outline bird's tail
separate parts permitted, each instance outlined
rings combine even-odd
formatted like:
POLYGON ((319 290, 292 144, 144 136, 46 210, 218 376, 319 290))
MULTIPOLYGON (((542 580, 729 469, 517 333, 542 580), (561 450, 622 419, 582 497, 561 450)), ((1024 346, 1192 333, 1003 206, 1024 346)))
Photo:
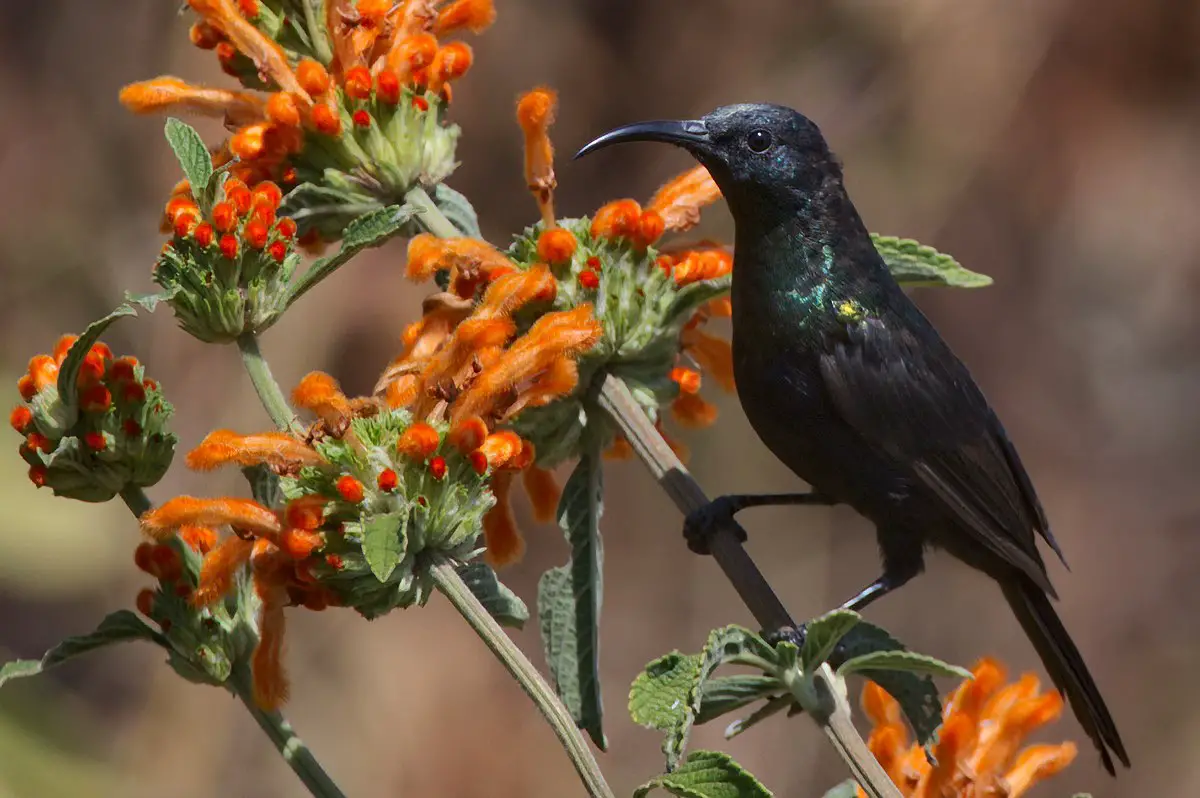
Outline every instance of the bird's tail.
POLYGON ((1115 776, 1115 770, 1110 751, 1128 768, 1130 761, 1110 713, 1078 650, 1054 609, 1048 597, 1038 586, 1023 578, 1001 581, 1004 595, 1055 684, 1066 696, 1077 718, 1100 753, 1106 770, 1115 776))

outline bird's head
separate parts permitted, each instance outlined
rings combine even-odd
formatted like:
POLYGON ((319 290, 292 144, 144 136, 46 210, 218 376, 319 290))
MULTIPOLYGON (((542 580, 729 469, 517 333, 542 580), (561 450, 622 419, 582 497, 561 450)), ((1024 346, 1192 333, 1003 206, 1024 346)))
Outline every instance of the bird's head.
POLYGON ((577 158, 609 145, 632 141, 659 141, 683 147, 708 169, 737 215, 738 205, 761 206, 765 203, 791 204, 789 200, 818 187, 833 171, 840 179, 840 170, 816 124, 793 109, 774 104, 739 104, 721 107, 696 120, 641 122, 614 129, 584 146, 577 154, 577 158))

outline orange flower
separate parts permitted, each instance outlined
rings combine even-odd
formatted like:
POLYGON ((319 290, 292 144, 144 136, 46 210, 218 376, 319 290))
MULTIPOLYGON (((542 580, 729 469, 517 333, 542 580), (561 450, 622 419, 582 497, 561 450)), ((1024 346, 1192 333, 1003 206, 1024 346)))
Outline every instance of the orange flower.
POLYGON ((523 482, 531 503, 535 520, 542 523, 550 522, 554 520, 557 513, 558 504, 561 497, 561 488, 552 472, 533 465, 523 471, 523 482))
POLYGON ((240 435, 230 430, 224 429, 211 432, 187 457, 187 466, 195 470, 207 471, 232 463, 244 466, 265 464, 280 472, 294 471, 305 465, 315 465, 322 462, 321 456, 288 433, 274 432, 240 435))
POLYGON ((167 540, 178 529, 185 526, 230 526, 258 536, 276 538, 281 530, 280 521, 274 513, 253 500, 237 498, 201 499, 188 496, 180 496, 171 499, 141 516, 140 522, 143 532, 157 540, 167 540))
POLYGON ((202 116, 223 118, 227 125, 238 127, 261 120, 269 105, 252 93, 209 88, 191 85, 176 77, 164 76, 130 85, 123 88, 119 95, 120 103, 136 114, 146 114, 178 110, 202 116))
POLYGON ((517 102, 517 117, 525 139, 525 176, 529 190, 533 193, 540 209, 544 227, 548 229, 555 226, 553 203, 553 192, 556 187, 556 180, 553 167, 553 147, 548 134, 549 127, 554 121, 557 99, 556 93, 549 88, 539 87, 523 95, 517 102))
POLYGON ((921 746, 909 743, 898 705, 880 686, 870 682, 863 688, 862 707, 874 725, 867 746, 906 798, 983 798, 990 795, 1018 798, 1039 781, 1049 778, 1069 765, 1078 753, 1073 743, 1029 746, 1017 753, 1021 745, 1037 728, 1058 718, 1064 705, 1059 692, 1040 694, 1038 680, 1030 673, 1015 683, 1002 687, 1005 676, 1001 665, 986 658, 974 667, 974 679, 963 683, 945 704, 943 721, 933 753, 938 765, 931 767, 921 746))
POLYGON ((486 549, 485 560, 494 567, 498 568, 514 563, 522 557, 525 546, 523 538, 515 523, 509 500, 509 496, 513 475, 512 471, 501 471, 494 475, 491 482, 492 491, 498 503, 484 516, 483 523, 486 549))
POLYGON ((720 190, 704 166, 698 165, 664 184, 654 195, 647 207, 659 214, 663 220, 666 230, 677 231, 685 231, 695 226, 699 221, 701 208, 721 198, 720 190))

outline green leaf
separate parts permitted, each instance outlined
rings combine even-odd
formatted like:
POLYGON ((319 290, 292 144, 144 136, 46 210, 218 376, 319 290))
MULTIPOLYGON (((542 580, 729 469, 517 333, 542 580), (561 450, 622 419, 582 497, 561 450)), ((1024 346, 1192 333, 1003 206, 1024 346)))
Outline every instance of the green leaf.
MULTIPOLYGON (((931 741, 942 719, 942 711, 938 689, 930 675, 908 671, 886 670, 860 670, 859 674, 877 683, 897 700, 919 743, 923 745, 931 741)), ((906 651, 905 647, 884 630, 863 620, 846 634, 830 664, 837 669, 852 659, 881 651, 906 651)))
POLYGON ((689 695, 700 678, 703 659, 702 655, 687 655, 674 651, 649 663, 635 679, 630 690, 628 707, 632 721, 648 728, 667 731, 681 723, 687 711, 689 695))
POLYGON ((806 633, 801 655, 804 671, 811 672, 827 661, 841 639, 861 621, 860 615, 850 610, 836 609, 806 624, 806 633))
POLYGON ((250 486, 254 500, 266 507, 272 509, 277 509, 283 507, 284 499, 279 476, 262 464, 240 469, 250 486))
POLYGON ((571 561, 565 566, 549 569, 539 581, 538 608, 543 645, 556 689, 578 725, 585 730, 601 750, 606 750, 607 744, 602 728, 602 707, 598 657, 599 646, 598 629, 602 597, 602 544, 599 527, 602 510, 602 468, 599 453, 593 449, 584 453, 564 488, 558 510, 559 523, 572 548, 571 561))
POLYGON ((846 675, 868 671, 874 672, 882 670, 970 679, 974 675, 968 670, 942 661, 933 657, 905 650, 894 650, 890 651, 877 651, 852 658, 843 663, 836 671, 841 675, 846 675))
MULTIPOLYGON (((651 662, 631 687, 629 709, 635 722, 664 732, 663 750, 669 770, 677 766, 683 755, 691 728, 701 714, 705 686, 717 668, 726 663, 744 664, 769 669, 775 665, 775 651, 753 632, 740 626, 728 626, 711 632, 701 655, 684 655, 674 652, 651 662)), ((782 689, 778 682, 771 679, 776 689, 782 689)))
POLYGON ((823 798, 855 798, 858 793, 858 783, 853 779, 848 779, 832 788, 826 792, 823 798))
POLYGON ((432 192, 432 198, 435 204, 443 214, 465 237, 482 238, 477 214, 473 206, 465 196, 443 183, 437 183, 432 192))
POLYGON ((63 406, 73 420, 79 401, 79 393, 75 388, 80 369, 87 354, 103 333, 113 322, 122 317, 136 316, 136 310, 128 305, 123 304, 107 315, 89 325, 70 348, 60 368, 57 383, 57 387, 63 406))
POLYGON ((166 647, 166 640, 130 610, 120 610, 106 616, 94 631, 86 635, 67 638, 50 650, 39 660, 20 660, 9 662, 0 667, 0 686, 10 679, 27 677, 39 674, 70 659, 103 647, 133 640, 150 640, 166 647))
POLYGON ((125 296, 126 303, 139 305, 149 312, 154 312, 158 304, 162 302, 171 300, 180 290, 179 286, 176 286, 160 292, 146 293, 140 294, 126 291, 125 296))
POLYGON ((289 306, 305 293, 331 274, 364 249, 380 245, 401 231, 416 213, 411 207, 393 205, 370 212, 357 218, 346 226, 339 251, 334 255, 316 260, 291 288, 287 302, 289 306))
POLYGON ((455 569, 471 591, 497 622, 504 626, 521 629, 529 618, 529 612, 524 602, 512 591, 499 580, 494 570, 484 562, 470 562, 455 569))
POLYGON ((643 798, 652 790, 658 788, 680 798, 770 798, 773 794, 752 775, 726 754, 718 752, 700 751, 690 754, 687 760, 679 769, 651 780, 637 789, 633 798, 643 798))
POLYGON ((754 702, 778 693, 786 692, 786 688, 774 676, 751 674, 740 674, 731 676, 714 677, 707 680, 702 684, 702 700, 694 723, 699 724, 706 723, 728 713, 738 710, 754 702))
POLYGON ((689 319, 694 311, 704 303, 726 294, 730 291, 732 277, 728 275, 718 278, 693 282, 677 290, 663 318, 664 326, 689 319))
POLYGON ((198 200, 203 197, 213 174, 212 158, 202 138, 196 130, 181 120, 169 117, 165 125, 165 135, 189 183, 194 197, 198 200))
POLYGON ((363 551, 367 562, 372 572, 380 582, 386 582, 403 557, 407 546, 407 525, 409 512, 394 512, 366 517, 362 520, 363 538, 363 551))
POLYGON ((965 269, 951 256, 913 240, 871 233, 872 241, 894 278, 903 285, 914 286, 942 286, 966 288, 984 287, 992 284, 993 280, 988 276, 965 269))

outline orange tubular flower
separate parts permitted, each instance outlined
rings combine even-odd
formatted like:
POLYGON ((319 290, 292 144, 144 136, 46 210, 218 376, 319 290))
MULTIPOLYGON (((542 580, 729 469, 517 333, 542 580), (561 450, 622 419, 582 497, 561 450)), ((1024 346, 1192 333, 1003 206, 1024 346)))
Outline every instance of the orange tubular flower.
POLYGON ((553 147, 547 131, 554 120, 557 98, 556 93, 546 87, 540 87, 522 95, 517 106, 517 118, 525 138, 525 174, 528 187, 534 195, 541 213, 543 225, 548 229, 555 226, 553 203, 553 192, 557 185, 553 167, 553 147))
POLYGON ((164 76, 124 87, 119 96, 120 102, 136 114, 148 114, 177 109, 203 116, 223 118, 228 125, 237 126, 248 124, 262 118, 266 107, 262 99, 250 93, 194 86, 174 77, 164 76))
POLYGON ((1072 763, 1078 751, 1073 743, 1029 746, 1018 753, 1020 746, 1032 732, 1060 716, 1064 702, 1056 690, 1040 695, 1038 681, 1031 673, 1004 687, 1004 669, 993 660, 983 659, 973 668, 974 679, 963 683, 945 704, 943 721, 933 753, 938 765, 931 767, 921 746, 909 743, 897 703, 879 686, 869 682, 863 690, 862 707, 874 725, 867 744, 905 798, 980 798, 993 795, 1018 798, 1037 782, 1051 777, 1072 763))
POLYGON ((484 516, 484 537, 487 548, 484 559, 494 567, 498 568, 517 562, 523 555, 525 546, 523 538, 516 525, 510 506, 509 496, 513 475, 512 471, 501 471, 492 477, 492 490, 497 500, 497 505, 484 516))
POLYGON ((494 22, 496 13, 492 0, 455 0, 439 11, 433 30, 434 34, 440 37, 462 29, 467 29, 476 34, 481 33, 494 22))
POLYGON ((666 230, 675 231, 685 231, 695 226, 699 221, 701 208, 714 202, 721 197, 720 190, 704 166, 698 165, 663 185, 655 194, 648 205, 649 209, 656 211, 662 218, 666 230))
POLYGON ((293 391, 292 400, 299 407, 310 410, 331 428, 335 428, 347 421, 352 414, 350 402, 340 389, 336 381, 330 376, 321 372, 310 372, 301 381, 293 391))
POLYGON ((188 496, 178 496, 142 515, 140 522, 143 532, 155 540, 168 540, 175 531, 184 526, 231 526, 257 536, 276 538, 281 531, 280 521, 274 513, 252 500, 235 498, 201 499, 188 496))
POLYGON ((322 462, 320 456, 313 450, 287 433, 271 432, 247 435, 240 435, 230 430, 214 430, 187 456, 187 466, 195 470, 208 471, 232 463, 244 466, 265 464, 282 473, 294 471, 305 465, 314 465, 322 462))

